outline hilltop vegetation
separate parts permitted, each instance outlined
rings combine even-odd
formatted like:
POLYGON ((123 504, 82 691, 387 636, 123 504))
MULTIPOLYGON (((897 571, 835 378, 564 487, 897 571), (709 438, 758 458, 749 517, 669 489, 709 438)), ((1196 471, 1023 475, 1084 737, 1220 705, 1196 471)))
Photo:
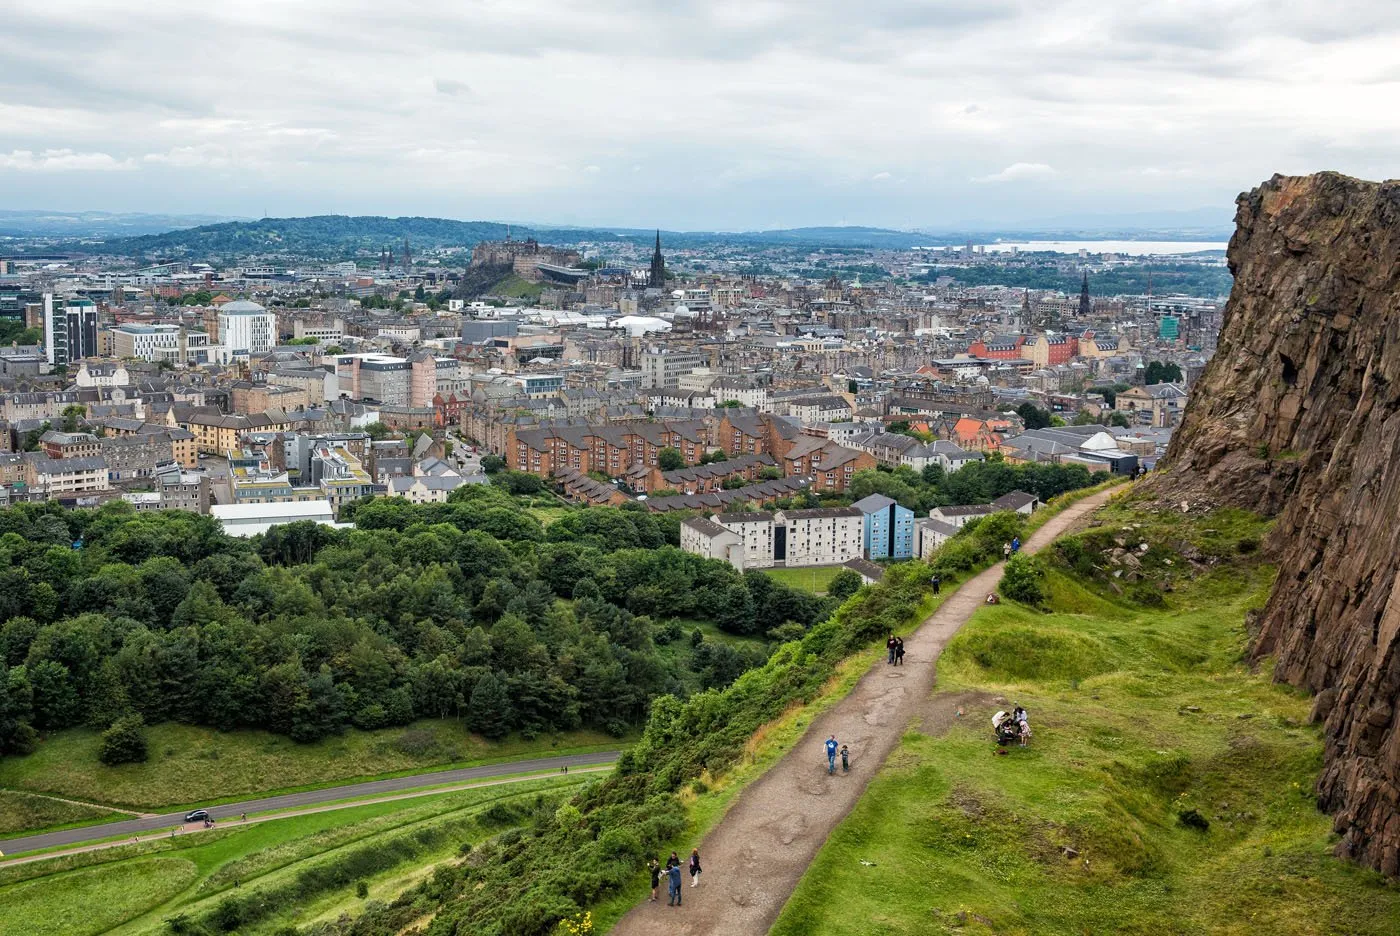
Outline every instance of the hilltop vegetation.
POLYGON ((1388 934, 1400 930, 1400 890, 1380 876, 1333 857, 1330 821, 1317 810, 1312 789, 1322 761, 1319 731, 1305 724, 1311 701, 1245 665, 1246 615, 1263 603, 1275 573, 1257 553, 1265 522, 1238 510, 1191 518, 1119 506, 1100 511, 1101 525, 1058 542, 1025 564, 1038 589, 1029 606, 1012 602, 981 609, 950 644, 939 663, 939 689, 919 730, 913 730, 815 861, 773 931, 781 936, 817 931, 856 934, 997 933, 1001 934, 1170 933, 1388 934), (1030 710, 1032 746, 995 757, 989 716, 1018 703, 1030 710))

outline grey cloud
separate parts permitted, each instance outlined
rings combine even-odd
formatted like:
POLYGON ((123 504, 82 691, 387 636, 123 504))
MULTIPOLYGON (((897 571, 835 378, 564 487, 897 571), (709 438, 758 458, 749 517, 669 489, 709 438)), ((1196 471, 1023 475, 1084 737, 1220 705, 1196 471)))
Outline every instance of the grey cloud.
POLYGON ((1325 164, 1359 173, 1400 162, 1400 116, 1389 102, 1400 4, 1344 0, 1332 5, 1284 0, 1184 0, 1170 4, 1112 4, 1097 0, 864 0, 595 0, 585 8, 559 0, 474 4, 421 0, 408 14, 393 5, 337 4, 334 16, 305 3, 212 5, 147 0, 118 17, 95 16, 75 4, 28 5, 6 21, 10 67, 0 74, 0 150, 15 166, 0 176, 0 199, 46 208, 77 197, 98 199, 87 207, 214 210, 248 214, 282 203, 281 211, 361 208, 625 222, 744 227, 771 221, 915 224, 982 213, 1008 218, 1077 210, 1210 203, 1273 172, 1325 164), (97 155, 139 172, 57 171, 97 155))
POLYGON ((471 87, 465 82, 459 80, 447 78, 435 78, 434 87, 438 93, 450 96, 457 96, 462 95, 469 96, 473 94, 471 87))

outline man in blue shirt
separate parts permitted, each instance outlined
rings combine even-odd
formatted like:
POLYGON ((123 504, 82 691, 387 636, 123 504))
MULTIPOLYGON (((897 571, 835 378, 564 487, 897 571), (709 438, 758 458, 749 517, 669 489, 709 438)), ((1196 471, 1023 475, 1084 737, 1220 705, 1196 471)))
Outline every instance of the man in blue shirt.
POLYGON ((839 746, 837 740, 833 734, 825 744, 826 753, 828 758, 829 766, 829 774, 834 774, 835 760, 839 746))
POLYGON ((667 868, 669 906, 680 906, 682 902, 681 877, 681 868, 679 862, 667 868))

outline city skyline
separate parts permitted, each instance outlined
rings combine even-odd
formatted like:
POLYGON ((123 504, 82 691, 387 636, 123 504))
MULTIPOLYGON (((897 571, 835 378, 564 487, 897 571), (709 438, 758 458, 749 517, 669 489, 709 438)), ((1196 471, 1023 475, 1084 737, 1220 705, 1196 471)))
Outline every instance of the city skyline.
POLYGON ((307 3, 194 10, 157 1, 131 11, 106 2, 70 3, 13 13, 0 138, 0 199, 8 208, 211 213, 249 217, 338 213, 548 220, 558 224, 725 230, 852 224, 912 229, 1002 226, 1185 210, 1228 223, 1235 195, 1274 173, 1333 169, 1364 177, 1388 177, 1400 154, 1400 120, 1387 105, 1400 79, 1389 52, 1400 35, 1400 10, 1379 3, 1313 4, 1218 3, 1121 10, 1070 0, 1044 4, 866 4, 854 11, 832 4, 592 4, 586 13, 559 3, 418 4, 408 10, 307 3))

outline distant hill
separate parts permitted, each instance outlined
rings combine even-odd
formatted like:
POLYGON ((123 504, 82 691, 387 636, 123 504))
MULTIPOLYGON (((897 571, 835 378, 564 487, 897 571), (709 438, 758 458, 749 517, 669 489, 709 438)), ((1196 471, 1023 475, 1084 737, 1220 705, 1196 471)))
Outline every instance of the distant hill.
MULTIPOLYGON (((66 245, 67 249, 144 258, 179 257, 192 259, 260 255, 326 259, 349 258, 391 247, 397 252, 407 238, 411 249, 453 246, 470 247, 483 240, 501 240, 509 233, 517 239, 533 237, 546 244, 568 244, 608 242, 650 244, 655 230, 623 228, 575 228, 525 227, 496 222, 464 221, 436 218, 332 215, 228 222, 142 235, 66 245)), ((672 249, 723 244, 809 248, 904 248, 929 242, 930 236, 870 227, 817 227, 755 232, 662 232, 663 245, 672 249)))
POLYGON ((159 233, 234 220, 228 216, 200 214, 182 215, 139 213, 118 213, 97 211, 73 212, 38 210, 0 210, 0 236, 28 237, 99 238, 127 237, 159 233))

